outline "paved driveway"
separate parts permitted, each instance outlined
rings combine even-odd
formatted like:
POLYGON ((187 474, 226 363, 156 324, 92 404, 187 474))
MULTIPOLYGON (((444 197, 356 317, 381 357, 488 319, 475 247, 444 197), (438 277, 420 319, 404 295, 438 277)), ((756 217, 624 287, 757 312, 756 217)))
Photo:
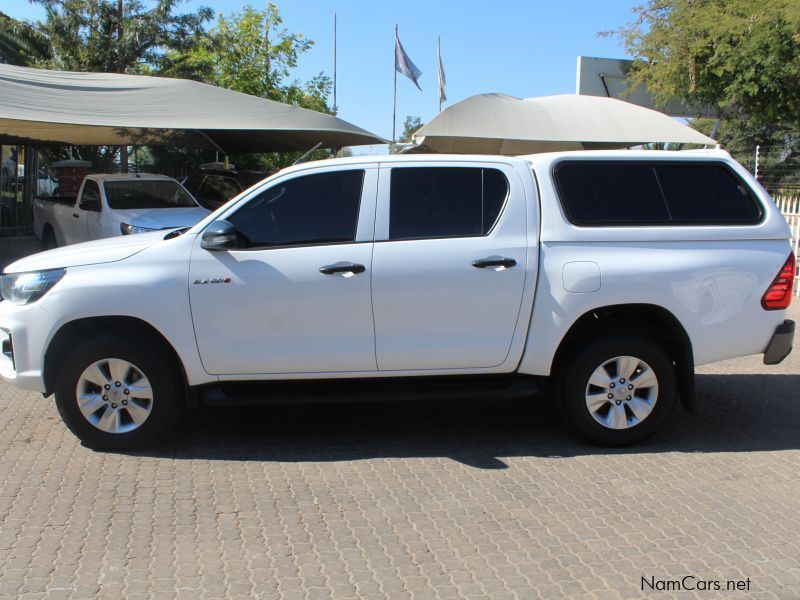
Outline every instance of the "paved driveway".
POLYGON ((674 596, 678 584, 697 589, 679 597, 800 598, 800 352, 780 366, 765 368, 756 356, 703 368, 697 380, 704 414, 693 418, 680 409, 662 432, 644 445, 616 452, 590 447, 570 436, 547 403, 408 404, 199 410, 186 419, 170 444, 143 455, 102 454, 83 449, 62 425, 50 400, 0 385, 0 598, 52 598, 246 598, 622 598, 674 596))

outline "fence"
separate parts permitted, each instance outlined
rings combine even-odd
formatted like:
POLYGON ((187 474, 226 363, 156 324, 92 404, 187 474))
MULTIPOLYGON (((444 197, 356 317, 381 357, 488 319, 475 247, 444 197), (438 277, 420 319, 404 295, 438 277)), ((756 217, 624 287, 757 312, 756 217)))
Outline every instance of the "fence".
MULTIPOLYGON (((791 229, 792 235, 792 246, 796 257, 800 254, 800 195, 786 195, 776 194, 773 198, 779 209, 786 219, 791 229)), ((795 273, 795 279, 794 292, 795 296, 800 295, 800 266, 795 273)))

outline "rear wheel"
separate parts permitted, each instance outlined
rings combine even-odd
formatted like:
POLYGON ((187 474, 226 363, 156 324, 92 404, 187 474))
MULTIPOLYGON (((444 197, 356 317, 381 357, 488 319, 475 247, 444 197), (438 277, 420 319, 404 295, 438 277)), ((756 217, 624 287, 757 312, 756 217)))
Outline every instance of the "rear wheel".
POLYGON ((599 339, 571 356, 560 376, 560 409, 565 420, 575 431, 594 443, 611 446, 632 444, 644 439, 660 428, 675 407, 677 394, 675 368, 667 352, 658 344, 644 337, 626 335, 599 339))
POLYGON ((61 417, 72 432, 88 447, 97 449, 132 450, 151 444, 167 432, 180 415, 183 404, 181 389, 177 375, 168 368, 172 363, 167 356, 143 341, 112 337, 90 340, 77 347, 67 360, 56 386, 56 403, 61 417))

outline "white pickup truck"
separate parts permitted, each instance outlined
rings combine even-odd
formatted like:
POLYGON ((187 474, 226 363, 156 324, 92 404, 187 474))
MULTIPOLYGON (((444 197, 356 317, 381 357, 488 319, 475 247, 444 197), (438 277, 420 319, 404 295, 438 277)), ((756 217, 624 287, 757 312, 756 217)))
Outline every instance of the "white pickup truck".
POLYGON ((725 152, 586 151, 510 157, 434 155, 348 158, 297 165, 268 178, 186 231, 159 232, 77 245, 31 256, 8 266, 0 282, 0 373, 9 382, 48 395, 52 393, 64 422, 88 447, 130 450, 164 435, 183 410, 198 403, 297 402, 336 399, 529 397, 557 403, 569 426, 599 444, 630 444, 661 427, 678 401, 695 408, 694 365, 763 352, 766 364, 779 363, 791 350, 795 323, 785 319, 796 273, 788 226, 763 188, 725 152))
POLYGON ((76 198, 55 198, 37 197, 34 203, 34 230, 44 249, 115 236, 165 229, 171 229, 193 225, 209 214, 177 181, 167 176, 150 174, 92 174, 85 177, 76 198))

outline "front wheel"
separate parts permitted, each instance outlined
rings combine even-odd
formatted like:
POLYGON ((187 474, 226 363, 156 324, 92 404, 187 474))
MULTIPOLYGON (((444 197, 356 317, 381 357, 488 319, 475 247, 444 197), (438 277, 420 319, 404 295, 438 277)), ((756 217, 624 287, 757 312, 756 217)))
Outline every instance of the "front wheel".
POLYGON ((567 366, 560 373, 560 407, 562 415, 571 428, 592 442, 603 445, 618 446, 639 442, 655 432, 666 420, 676 405, 677 394, 675 368, 667 352, 658 344, 647 338, 632 335, 601 338, 568 358, 567 366))
POLYGON ((94 449, 133 450, 150 444, 166 433, 179 417, 183 403, 178 379, 168 366, 173 363, 164 354, 142 340, 106 337, 88 341, 78 346, 69 356, 56 385, 55 398, 58 410, 66 425, 86 446, 94 449))

